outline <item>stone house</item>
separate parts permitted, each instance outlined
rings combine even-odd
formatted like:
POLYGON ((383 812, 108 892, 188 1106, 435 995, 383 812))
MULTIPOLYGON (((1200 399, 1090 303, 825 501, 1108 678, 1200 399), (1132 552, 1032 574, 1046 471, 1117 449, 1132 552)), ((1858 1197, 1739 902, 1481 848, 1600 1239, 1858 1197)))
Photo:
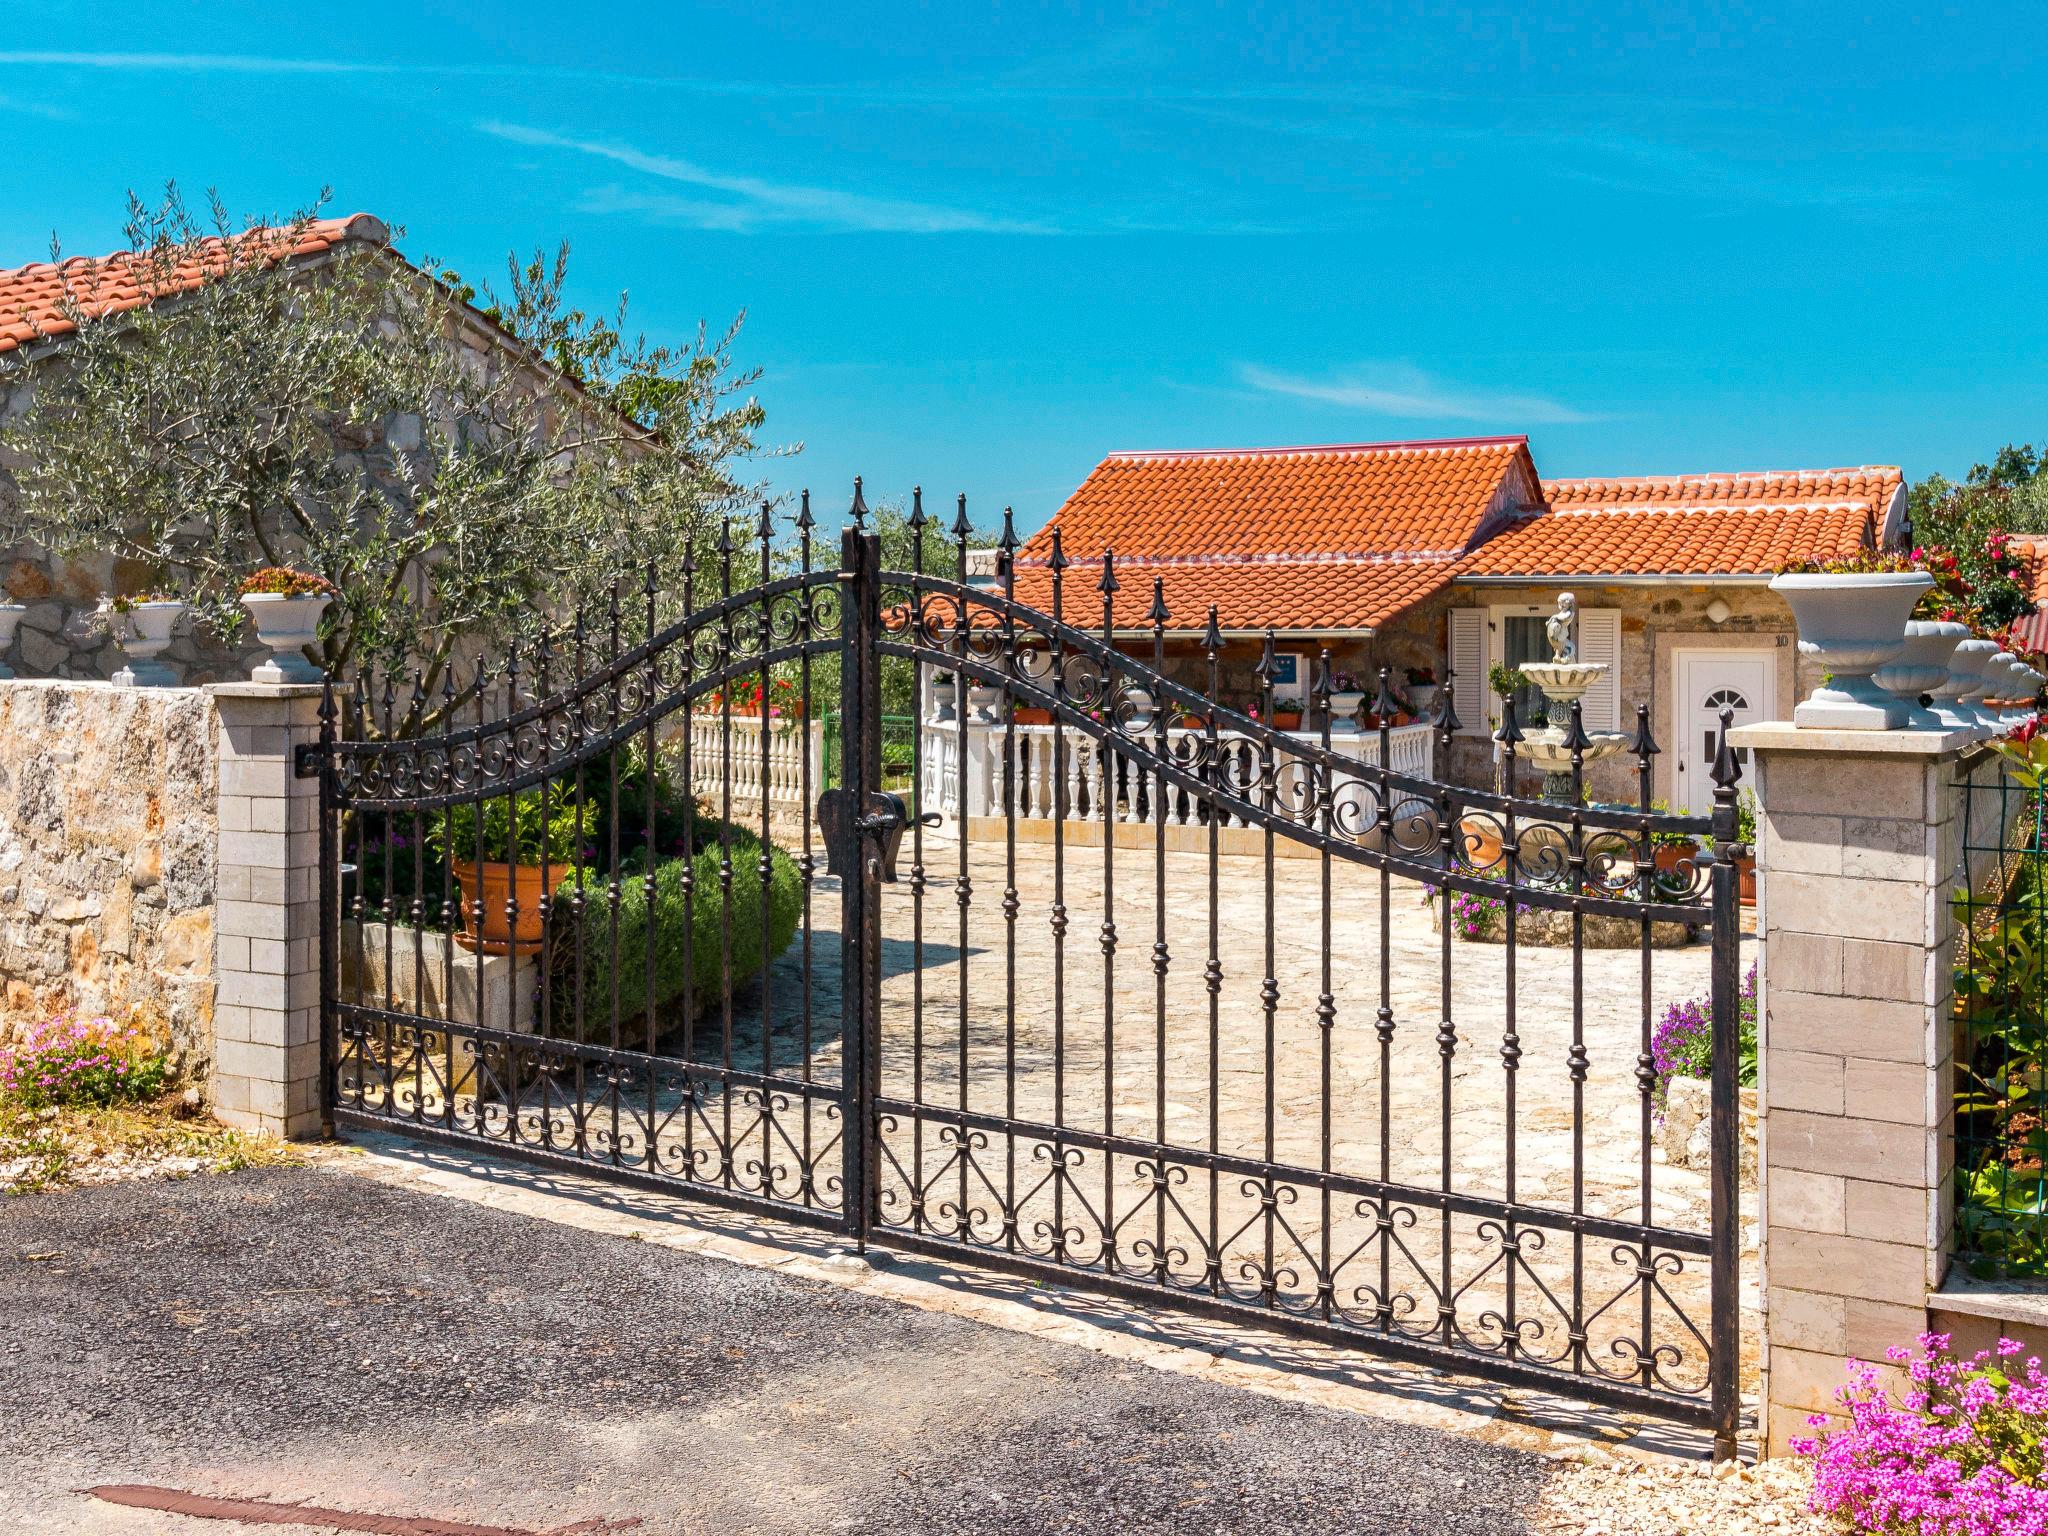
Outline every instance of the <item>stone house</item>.
MULTIPOLYGON (((1111 454, 1016 555, 1016 593, 1027 604, 1052 608, 1054 540, 1067 561, 1060 599, 1066 619, 1099 628, 1102 552, 1113 551, 1119 588, 1111 623, 1127 651, 1149 657, 1154 579, 1167 602, 1165 653, 1169 674, 1200 688, 1207 674, 1200 640, 1213 604, 1226 645, 1220 661, 1222 703, 1242 709, 1258 698, 1257 657, 1269 627, 1284 661, 1276 694, 1305 695, 1320 651, 1370 694, 1384 665, 1399 690, 1410 668, 1452 675, 1459 728, 1447 772, 1464 783, 1491 779, 1497 704, 1485 684, 1490 667, 1548 658, 1543 624, 1566 590, 1578 599, 1580 655, 1611 668, 1584 703, 1587 730, 1632 733, 1638 706, 1645 706, 1658 744, 1653 791, 1684 810, 1706 807, 1711 730, 1725 704, 1739 725, 1784 718, 1816 678, 1802 675, 1791 611, 1767 586, 1785 563, 1895 545, 1905 536, 1906 488, 1898 467, 1544 480, 1522 435, 1343 446, 1111 454)), ((1588 771, 1596 793, 1634 796, 1634 763, 1624 755, 1588 771)))
MULTIPOLYGON (((0 587, 8 600, 28 605, 11 655, 0 655, 26 677, 107 678, 124 663, 112 641, 87 621, 103 595, 140 591, 154 579, 147 569, 109 553, 67 562, 32 544, 0 545, 0 587)), ((88 315, 101 319, 153 303, 172 303, 207 280, 208 272, 195 266, 179 269, 172 292, 144 292, 133 252, 0 269, 0 427, 27 409, 40 372, 62 365, 67 336, 75 329, 59 308, 69 278, 74 291, 89 291, 88 315)), ((367 213, 306 223, 285 261, 309 280, 336 260, 358 255, 379 263, 392 281, 432 295, 445 309, 447 341, 481 377, 498 377, 507 370, 564 414, 597 409, 578 384, 396 251, 386 223, 367 213)), ((185 682, 198 684, 245 676, 251 660, 266 653, 245 634, 234 646, 188 626, 163 658, 185 682)), ((386 424, 386 445, 398 453, 417 445, 422 427, 415 417, 386 424)), ((0 511, 13 490, 8 455, 0 448, 0 511)))

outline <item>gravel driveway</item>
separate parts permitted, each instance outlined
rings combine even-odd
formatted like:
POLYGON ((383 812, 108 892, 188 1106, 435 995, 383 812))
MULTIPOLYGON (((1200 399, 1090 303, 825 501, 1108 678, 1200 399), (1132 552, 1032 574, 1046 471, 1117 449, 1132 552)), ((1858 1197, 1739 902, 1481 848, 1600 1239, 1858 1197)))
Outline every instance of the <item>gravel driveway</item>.
POLYGON ((391 1187, 317 1166, 69 1191, 0 1203, 0 1530, 182 1533, 333 1530, 335 1522, 258 1525, 127 1508, 78 1491, 121 1483, 407 1518, 353 1529, 530 1533, 631 1528, 650 1533, 807 1532, 1373 1533, 1518 1531, 1550 1469, 1537 1458, 1420 1428, 1279 1401, 827 1286, 391 1187))

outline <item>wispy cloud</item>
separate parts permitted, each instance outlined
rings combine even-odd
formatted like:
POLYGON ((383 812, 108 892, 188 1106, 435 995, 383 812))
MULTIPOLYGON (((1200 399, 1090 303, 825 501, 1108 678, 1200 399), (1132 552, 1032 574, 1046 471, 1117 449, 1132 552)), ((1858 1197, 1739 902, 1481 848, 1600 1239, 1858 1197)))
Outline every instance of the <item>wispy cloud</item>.
POLYGON ((607 188, 590 193, 588 205, 605 211, 634 212, 703 228, 746 231, 768 224, 795 223, 845 230, 926 234, 955 233, 1054 233, 1053 225, 928 203, 876 197, 857 192, 719 172, 675 156, 650 152, 618 141, 577 138, 503 122, 487 121, 478 124, 480 131, 512 143, 569 152, 614 163, 649 176, 699 189, 712 197, 674 197, 607 188))
POLYGON ((1408 363, 1371 363, 1319 379, 1241 363, 1238 377, 1253 390, 1389 417, 1495 424, 1570 424, 1599 420, 1598 416, 1542 396, 1466 388, 1436 379, 1408 363))
POLYGON ((299 59, 249 55, 130 52, 80 52, 0 50, 0 65, 86 68, 117 71, 352 74, 397 72, 402 66, 382 63, 324 59, 299 59))
POLYGON ((75 114, 63 108, 40 102, 23 100, 0 93, 0 112, 7 112, 61 121, 74 119, 75 114))

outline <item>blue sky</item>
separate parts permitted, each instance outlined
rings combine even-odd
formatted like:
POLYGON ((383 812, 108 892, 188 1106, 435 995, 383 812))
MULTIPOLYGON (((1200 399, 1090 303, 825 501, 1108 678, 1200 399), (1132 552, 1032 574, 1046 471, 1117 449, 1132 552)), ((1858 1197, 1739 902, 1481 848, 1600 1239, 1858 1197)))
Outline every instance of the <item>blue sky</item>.
POLYGON ((836 507, 856 471, 880 494, 966 491, 985 517, 1008 501, 1034 527, 1105 451, 1526 432, 1549 475, 1893 462, 1957 475, 2004 441, 2048 435, 2048 347, 2043 347, 2048 26, 2041 6, 1930 6, 1386 7, 568 6, 535 2, 96 5, 47 0, 0 44, 0 265, 115 245, 125 188, 216 187, 238 214, 292 210, 329 183, 338 210, 368 209, 407 229, 403 247, 476 274, 500 270, 506 250, 570 240, 577 297, 600 305, 629 288, 639 324, 668 338, 748 311, 740 354, 759 368, 771 440, 804 450, 760 469, 781 490, 808 483, 836 507))

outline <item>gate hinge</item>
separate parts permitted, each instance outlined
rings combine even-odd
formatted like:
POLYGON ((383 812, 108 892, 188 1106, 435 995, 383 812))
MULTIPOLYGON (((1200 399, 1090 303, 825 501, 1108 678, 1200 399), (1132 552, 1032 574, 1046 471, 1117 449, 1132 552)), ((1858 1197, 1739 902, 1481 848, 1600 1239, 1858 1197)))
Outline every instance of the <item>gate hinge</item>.
POLYGON ((309 742, 298 745, 294 753, 294 776, 298 778, 318 778, 321 768, 321 743, 309 742))

